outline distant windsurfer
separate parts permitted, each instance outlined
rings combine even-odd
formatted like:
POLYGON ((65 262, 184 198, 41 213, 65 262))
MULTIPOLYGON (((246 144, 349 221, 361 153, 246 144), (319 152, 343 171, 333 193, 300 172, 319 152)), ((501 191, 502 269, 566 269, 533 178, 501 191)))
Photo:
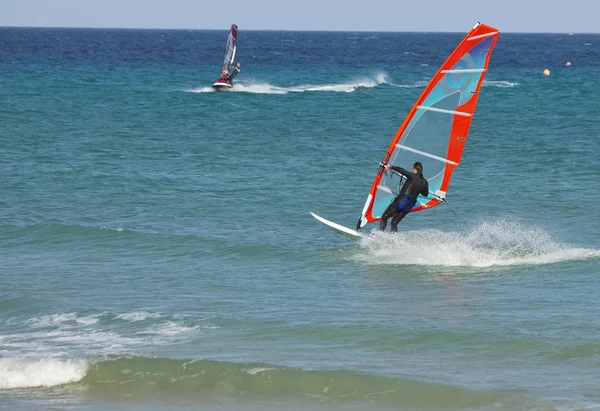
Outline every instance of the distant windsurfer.
POLYGON ((399 173, 406 178, 406 182, 402 186, 399 194, 386 209, 380 220, 380 230, 384 232, 387 225, 387 220, 392 216, 391 227, 391 232, 397 232, 397 227, 399 223, 412 209, 416 203, 418 195, 427 196, 429 192, 428 182, 423 175, 423 165, 419 162, 415 162, 411 172, 399 166, 387 165, 385 167, 386 171, 393 170, 399 173))
POLYGON ((228 78, 228 82, 233 85, 233 80, 241 70, 241 66, 239 62, 238 62, 236 66, 234 66, 231 73, 228 78))

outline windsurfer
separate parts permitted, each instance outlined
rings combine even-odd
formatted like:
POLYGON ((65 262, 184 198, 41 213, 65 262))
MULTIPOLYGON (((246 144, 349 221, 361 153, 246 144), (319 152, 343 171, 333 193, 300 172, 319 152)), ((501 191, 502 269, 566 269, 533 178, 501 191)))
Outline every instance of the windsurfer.
POLYGON ((239 62, 238 62, 236 66, 234 66, 231 73, 228 78, 229 83, 231 83, 232 85, 234 77, 241 71, 241 66, 239 62))
POLYGON ((380 220, 380 230, 384 232, 387 225, 387 220, 392 216, 391 227, 391 232, 397 232, 397 227, 399 223, 412 209, 415 206, 418 195, 427 196, 429 192, 428 182, 423 175, 423 165, 419 162, 415 162, 411 172, 399 166, 387 165, 385 167, 386 171, 393 170, 399 173, 406 178, 406 182, 401 187, 399 194, 386 209, 380 220))

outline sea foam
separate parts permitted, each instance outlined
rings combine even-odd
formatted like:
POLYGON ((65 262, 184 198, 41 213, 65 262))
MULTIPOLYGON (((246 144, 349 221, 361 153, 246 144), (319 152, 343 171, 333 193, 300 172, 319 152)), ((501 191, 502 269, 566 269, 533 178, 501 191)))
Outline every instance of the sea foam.
POLYGON ((85 375, 88 368, 88 363, 84 360, 31 359, 11 358, 0 358, 0 389, 30 388, 37 387, 49 387, 80 381, 85 375))
MULTIPOLYGON (((285 87, 277 86, 268 83, 252 82, 244 82, 236 83, 235 87, 226 91, 230 93, 235 92, 261 94, 281 94, 311 92, 341 92, 350 93, 362 88, 373 88, 388 82, 386 73, 379 73, 371 77, 367 77, 361 78, 344 83, 310 84, 306 84, 302 85, 285 87)), ((199 87, 201 88, 188 89, 182 91, 196 93, 215 92, 211 87, 199 87)))

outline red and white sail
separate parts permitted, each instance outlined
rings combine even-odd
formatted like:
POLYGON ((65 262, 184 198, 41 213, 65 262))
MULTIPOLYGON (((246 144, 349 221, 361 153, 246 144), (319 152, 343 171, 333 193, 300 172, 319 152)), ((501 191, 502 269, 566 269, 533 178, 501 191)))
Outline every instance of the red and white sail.
MULTIPOLYGON (((463 39, 430 81, 411 109, 392 140, 382 160, 383 165, 388 164, 397 165, 410 170, 414 162, 418 161, 423 164, 423 173, 429 184, 430 193, 427 197, 419 196, 413 212, 434 207, 445 200, 452 173, 459 164, 479 95, 481 86, 486 73, 491 53, 499 36, 498 29, 482 24, 477 24, 463 39)), ((371 222, 377 221, 394 198, 398 195, 400 178, 398 174, 380 167, 377 172, 357 226, 357 229, 371 222)))

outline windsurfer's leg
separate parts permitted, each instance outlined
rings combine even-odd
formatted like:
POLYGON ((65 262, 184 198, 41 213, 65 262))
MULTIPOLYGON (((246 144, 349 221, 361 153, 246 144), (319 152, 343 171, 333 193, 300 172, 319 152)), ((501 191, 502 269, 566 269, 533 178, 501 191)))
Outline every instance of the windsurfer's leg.
POLYGON ((403 212, 398 212, 393 218, 391 224, 391 232, 397 232, 399 222, 403 219, 406 214, 403 212))
POLYGON ((380 222, 380 230, 384 232, 387 224, 387 220, 388 218, 385 214, 381 217, 380 222))
POLYGON ((394 201, 387 207, 380 220, 380 230, 384 232, 387 225, 387 220, 395 214, 396 210, 396 202, 394 201))

